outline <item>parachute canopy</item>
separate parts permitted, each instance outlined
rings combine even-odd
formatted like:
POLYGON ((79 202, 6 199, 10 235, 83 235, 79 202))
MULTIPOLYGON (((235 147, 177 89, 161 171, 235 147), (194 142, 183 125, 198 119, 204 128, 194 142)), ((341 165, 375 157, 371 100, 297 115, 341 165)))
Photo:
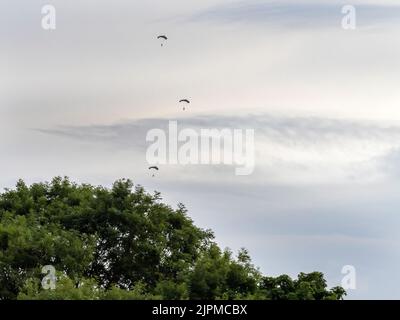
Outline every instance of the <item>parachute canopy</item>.
MULTIPOLYGON (((160 35, 156 38, 159 39, 163 39, 163 41, 161 42, 165 42, 169 39, 168 38, 166 35, 160 35)), ((160 44, 162 45, 160 46, 163 46, 163 43, 160 44)))
MULTIPOLYGON (((191 102, 187 99, 182 99, 178 102, 181 103, 191 104, 189 103, 191 102)), ((186 108, 184 106, 183 108, 184 112, 186 108)))

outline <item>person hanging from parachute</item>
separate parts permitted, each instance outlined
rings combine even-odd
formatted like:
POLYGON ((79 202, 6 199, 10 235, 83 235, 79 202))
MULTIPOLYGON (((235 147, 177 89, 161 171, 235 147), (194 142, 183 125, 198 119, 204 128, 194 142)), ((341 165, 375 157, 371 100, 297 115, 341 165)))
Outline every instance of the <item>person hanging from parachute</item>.
MULTIPOLYGON (((190 101, 187 99, 182 99, 178 102, 181 103, 190 104, 190 101)), ((183 111, 187 110, 186 109, 185 105, 184 107, 183 105, 183 111)))
POLYGON ((169 38, 165 35, 160 35, 156 38, 160 40, 161 39, 163 39, 164 42, 161 42, 161 47, 163 47, 165 41, 166 42, 168 39, 169 38))
POLYGON ((151 166, 150 165, 149 170, 153 170, 152 178, 153 177, 155 177, 154 171, 155 172, 154 170, 159 171, 159 168, 156 166, 151 166))

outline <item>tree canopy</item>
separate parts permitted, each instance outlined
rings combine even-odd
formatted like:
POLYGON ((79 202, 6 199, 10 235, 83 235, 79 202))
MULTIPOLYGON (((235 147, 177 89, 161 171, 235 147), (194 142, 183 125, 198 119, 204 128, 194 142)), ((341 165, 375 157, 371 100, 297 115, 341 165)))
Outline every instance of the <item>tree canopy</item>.
POLYGON ((56 177, 51 182, 37 183, 27 186, 21 179, 13 190, 6 189, 0 196, 0 299, 269 299, 273 300, 284 299, 342 299, 346 292, 340 287, 329 289, 322 273, 314 272, 308 274, 302 273, 294 280, 285 274, 276 278, 264 276, 252 263, 250 256, 244 248, 235 256, 229 249, 221 250, 215 242, 212 231, 196 227, 182 204, 175 209, 163 204, 159 193, 149 194, 140 186, 134 186, 132 182, 124 179, 116 181, 110 189, 104 187, 73 183, 67 178, 56 177), (47 290, 42 287, 42 267, 46 265, 53 265, 56 271, 57 280, 55 289, 47 290))

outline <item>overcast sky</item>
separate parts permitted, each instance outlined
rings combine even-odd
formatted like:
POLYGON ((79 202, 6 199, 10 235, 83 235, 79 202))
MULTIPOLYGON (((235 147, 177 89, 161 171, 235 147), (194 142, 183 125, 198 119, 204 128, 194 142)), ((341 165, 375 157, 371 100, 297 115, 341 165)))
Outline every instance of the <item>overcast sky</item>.
POLYGON ((185 203, 197 225, 215 230, 217 241, 224 247, 249 249, 255 263, 267 275, 287 274, 294 276, 300 272, 323 271, 331 285, 340 285, 343 265, 353 265, 357 272, 357 289, 349 292, 349 298, 400 298, 400 236, 398 232, 400 200, 400 59, 400 7, 397 0, 352 0, 357 10, 357 30, 344 30, 341 26, 343 1, 191 0, 150 0, 142 1, 120 0, 2 0, 0 4, 0 168, 0 188, 12 187, 19 177, 29 182, 48 180, 57 175, 66 175, 77 181, 110 186, 115 179, 127 177, 151 191, 159 190, 169 204, 185 203), (238 177, 230 166, 164 165, 154 179, 149 174, 145 157, 147 131, 154 128, 167 128, 168 120, 177 120, 180 128, 226 128, 255 130, 256 167, 253 175, 238 177), (56 30, 46 31, 41 28, 41 7, 50 3, 56 7, 56 30), (192 103, 185 112, 178 103, 181 98, 190 98, 192 103), (155 37, 165 33, 169 38, 163 48, 155 37))

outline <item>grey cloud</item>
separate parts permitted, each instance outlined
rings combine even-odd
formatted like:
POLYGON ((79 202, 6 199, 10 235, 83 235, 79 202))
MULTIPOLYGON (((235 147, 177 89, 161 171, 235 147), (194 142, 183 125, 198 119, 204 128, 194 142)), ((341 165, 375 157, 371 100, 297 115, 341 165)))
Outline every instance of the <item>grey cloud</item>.
MULTIPOLYGON (((126 121, 109 125, 77 126, 70 127, 66 126, 36 130, 43 134, 67 138, 73 141, 85 142, 95 147, 127 153, 144 160, 147 149, 151 143, 146 141, 147 132, 152 129, 163 129, 168 135, 168 120, 177 120, 179 129, 191 128, 198 132, 202 129, 253 129, 255 133, 255 174, 242 179, 242 183, 250 185, 310 184, 352 181, 370 181, 382 178, 383 174, 390 177, 388 170, 384 166, 386 154, 394 148, 400 147, 400 126, 381 122, 341 120, 322 118, 292 117, 280 117, 263 114, 240 116, 196 116, 177 119, 165 118, 158 118, 126 121)), ((228 181, 234 181, 233 168, 225 165, 213 166, 178 166, 166 165, 163 171, 171 179, 195 181, 204 183, 211 182, 221 187, 228 181), (224 177, 224 183, 217 177, 224 177)))
MULTIPOLYGON (((335 27, 339 26, 343 15, 341 11, 343 6, 350 3, 343 1, 316 1, 312 2, 308 1, 250 1, 246 0, 224 5, 219 5, 198 13, 192 17, 192 21, 210 21, 230 23, 260 23, 273 26, 302 27, 319 27, 328 26, 335 27)), ((384 22, 392 21, 397 21, 400 13, 400 7, 395 5, 388 5, 366 4, 360 3, 356 5, 357 13, 358 25, 363 26, 384 22)))
POLYGON ((371 139, 381 141, 389 138, 400 137, 400 124, 396 125, 380 122, 357 120, 344 120, 310 117, 279 117, 266 114, 254 114, 242 116, 198 116, 182 118, 160 118, 133 120, 128 120, 110 125, 74 126, 63 126, 45 129, 36 129, 39 131, 48 134, 67 136, 67 137, 105 143, 113 143, 117 146, 123 147, 136 143, 145 142, 145 135, 148 130, 156 128, 167 129, 169 120, 177 120, 179 128, 191 128, 195 129, 208 128, 222 128, 255 129, 257 134, 268 135, 276 139, 309 142, 332 140, 339 137, 346 137, 358 139, 371 139))

